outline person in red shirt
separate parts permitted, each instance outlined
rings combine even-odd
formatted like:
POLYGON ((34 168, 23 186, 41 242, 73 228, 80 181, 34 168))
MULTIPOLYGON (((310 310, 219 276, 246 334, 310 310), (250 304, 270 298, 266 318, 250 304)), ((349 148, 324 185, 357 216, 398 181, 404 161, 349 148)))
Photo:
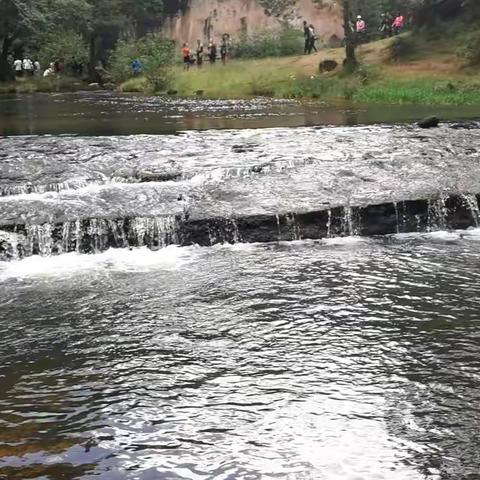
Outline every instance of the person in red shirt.
POLYGON ((189 69, 191 63, 190 54, 190 50, 188 44, 189 43, 184 43, 182 50, 182 54, 184 63, 184 69, 187 70, 189 69))

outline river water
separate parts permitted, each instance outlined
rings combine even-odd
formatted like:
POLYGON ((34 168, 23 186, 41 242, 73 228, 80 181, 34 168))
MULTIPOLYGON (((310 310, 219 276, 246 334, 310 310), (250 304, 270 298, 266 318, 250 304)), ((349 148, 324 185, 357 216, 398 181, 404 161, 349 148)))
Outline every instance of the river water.
MULTIPOLYGON (((316 208, 357 198, 358 202, 423 198, 433 192, 462 191, 478 223, 478 157, 476 148, 479 129, 456 129, 450 124, 435 132, 420 133, 410 125, 330 126, 318 129, 306 123, 301 111, 318 108, 314 123, 345 123, 319 120, 325 108, 340 118, 345 113, 331 108, 261 100, 236 106, 229 103, 154 106, 157 99, 86 95, 57 97, 70 119, 64 125, 41 118, 46 96, 29 97, 32 106, 28 133, 26 116, 11 113, 18 99, 5 99, 0 124, 4 134, 26 135, 1 138, 0 225, 10 237, 25 223, 26 239, 36 244, 25 254, 0 262, 0 476, 9 480, 298 479, 476 480, 480 474, 480 255, 480 229, 445 231, 440 208, 428 231, 369 237, 347 236, 310 240, 221 243, 207 247, 164 244, 151 249, 125 238, 120 248, 56 249, 45 226, 77 218, 145 218, 151 208, 156 219, 178 212, 200 218, 240 211, 243 216, 316 208), (133 111, 150 108, 152 117, 145 125, 161 124, 165 128, 154 133, 132 117, 112 119, 112 111, 128 104, 133 111), (86 116, 79 104, 97 101, 107 113, 97 115, 92 123, 107 125, 99 132, 88 122, 74 123, 71 115, 86 116), (190 114, 200 121, 188 128, 208 130, 178 134, 190 114), (153 172, 157 176, 144 183, 139 175, 153 172)), ((381 122, 412 120, 413 110, 381 122)), ((474 116, 451 111, 452 118, 474 116)))

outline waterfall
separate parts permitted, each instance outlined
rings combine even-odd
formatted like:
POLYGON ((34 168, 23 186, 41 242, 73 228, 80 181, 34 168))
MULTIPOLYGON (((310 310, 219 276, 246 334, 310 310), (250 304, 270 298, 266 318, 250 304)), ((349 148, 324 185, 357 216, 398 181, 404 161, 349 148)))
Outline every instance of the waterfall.
POLYGON ((296 218, 296 215, 293 213, 289 214, 288 213, 285 217, 286 222, 289 228, 289 230, 291 234, 291 240, 300 240, 302 239, 301 230, 296 218))
POLYGON ((342 226, 343 235, 348 236, 355 236, 359 235, 360 231, 360 219, 356 217, 359 215, 355 213, 351 206, 343 207, 343 216, 341 224, 342 226))
POLYGON ((327 233, 326 234, 327 238, 331 238, 331 234, 332 218, 332 212, 330 208, 328 211, 328 217, 327 221, 326 226, 327 233))
MULTIPOLYGON (((164 217, 140 217, 120 219, 99 219, 95 218, 65 222, 57 225, 49 223, 38 225, 25 225, 22 230, 10 232, 6 231, 0 231, 0 259, 14 259, 34 255, 47 256, 75 251, 79 253, 96 253, 101 252, 111 247, 118 248, 144 246, 155 248, 179 243, 177 219, 174 215, 164 217)), ((236 238, 240 238, 240 234, 237 229, 236 238)))
POLYGON ((461 195, 463 201, 465 205, 471 214, 475 227, 480 227, 480 210, 478 201, 476 195, 467 193, 461 195))
POLYGON ((442 230, 447 230, 447 217, 448 211, 445 204, 445 198, 441 197, 441 198, 433 200, 428 200, 427 215, 427 232, 442 230))

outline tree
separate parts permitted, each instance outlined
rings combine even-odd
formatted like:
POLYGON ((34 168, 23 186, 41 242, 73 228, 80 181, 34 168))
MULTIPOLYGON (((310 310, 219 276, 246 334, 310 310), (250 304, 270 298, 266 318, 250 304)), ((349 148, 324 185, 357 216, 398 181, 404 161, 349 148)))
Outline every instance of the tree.
POLYGON ((355 70, 357 68, 358 64, 355 53, 355 42, 354 33, 351 27, 351 19, 350 0, 343 0, 343 23, 345 42, 346 55, 345 59, 344 68, 345 68, 351 71, 355 70))
POLYGON ((8 80, 11 74, 8 62, 8 55, 13 42, 20 37, 34 31, 34 26, 43 25, 45 21, 42 9, 44 5, 43 0, 0 0, 0 40, 1 44, 0 61, 0 81, 8 80))
POLYGON ((51 36, 52 32, 67 31, 73 34, 86 26, 90 20, 91 10, 89 3, 85 0, 0 0, 0 81, 8 80, 11 75, 10 67, 8 63, 8 55, 14 41, 21 41, 23 45, 37 48, 42 43, 46 36, 51 36))

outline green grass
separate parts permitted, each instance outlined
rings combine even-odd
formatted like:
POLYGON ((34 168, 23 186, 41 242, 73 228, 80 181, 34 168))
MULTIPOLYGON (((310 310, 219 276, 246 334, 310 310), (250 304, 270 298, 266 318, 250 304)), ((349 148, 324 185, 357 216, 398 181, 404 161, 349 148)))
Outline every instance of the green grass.
MULTIPOLYGON (((246 98, 260 96, 283 98, 310 98, 333 102, 346 100, 361 103, 455 105, 480 105, 480 78, 476 75, 460 79, 454 78, 423 77, 413 78, 408 75, 397 78, 379 65, 362 69, 351 75, 341 73, 322 75, 308 75, 296 72, 292 67, 292 62, 279 64, 270 58, 266 60, 247 60, 233 62, 227 65, 206 65, 201 69, 193 68, 186 72, 179 68, 174 69, 172 89, 179 95, 186 97, 195 96, 200 94, 208 98, 246 98)), ((120 86, 120 90, 126 92, 145 92, 148 84, 144 78, 140 77, 128 81, 120 86)))
POLYGON ((443 105, 480 105, 480 81, 459 81, 454 79, 448 80, 443 80, 423 78, 415 80, 389 80, 377 82, 363 86, 355 91, 352 97, 354 101, 365 103, 410 104, 443 105))
POLYGON ((132 78, 124 82, 119 86, 118 90, 122 92, 128 92, 137 93, 148 92, 149 86, 147 79, 142 76, 132 78))
POLYGON ((279 68, 272 60, 257 60, 233 61, 225 66, 220 63, 212 66, 207 64, 200 69, 193 67, 188 71, 184 71, 180 68, 175 69, 173 77, 173 89, 177 90, 180 96, 192 96, 201 90, 205 96, 212 98, 241 98, 255 96, 274 96, 276 88, 292 83, 294 79, 294 73, 288 69, 279 68))

